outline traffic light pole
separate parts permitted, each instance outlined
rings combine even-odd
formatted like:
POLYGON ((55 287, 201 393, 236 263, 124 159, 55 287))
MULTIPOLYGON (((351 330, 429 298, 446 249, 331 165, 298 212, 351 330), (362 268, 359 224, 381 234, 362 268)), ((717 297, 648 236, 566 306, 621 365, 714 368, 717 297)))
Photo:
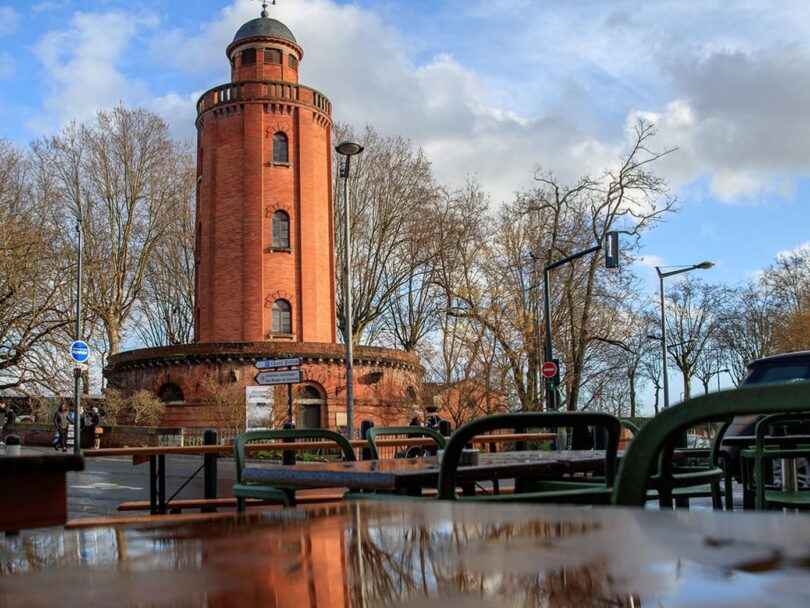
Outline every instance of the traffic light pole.
MULTIPOLYGON (((553 361, 553 349, 551 325, 550 296, 550 291, 549 287, 550 279, 550 271, 558 267, 573 261, 586 255, 593 253, 602 249, 602 245, 596 245, 588 249, 581 251, 560 260, 554 262, 544 267, 544 297, 545 331, 545 361, 553 361)), ((556 410, 559 406, 559 389, 557 384, 555 384, 554 379, 546 379, 546 410, 556 410)))

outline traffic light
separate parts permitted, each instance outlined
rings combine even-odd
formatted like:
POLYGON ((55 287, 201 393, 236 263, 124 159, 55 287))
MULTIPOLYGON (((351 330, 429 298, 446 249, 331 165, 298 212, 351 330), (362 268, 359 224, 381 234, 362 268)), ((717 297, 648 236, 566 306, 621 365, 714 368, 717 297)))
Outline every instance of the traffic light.
POLYGON ((606 233, 605 242, 605 264, 606 268, 619 268, 619 231, 610 231, 606 233))

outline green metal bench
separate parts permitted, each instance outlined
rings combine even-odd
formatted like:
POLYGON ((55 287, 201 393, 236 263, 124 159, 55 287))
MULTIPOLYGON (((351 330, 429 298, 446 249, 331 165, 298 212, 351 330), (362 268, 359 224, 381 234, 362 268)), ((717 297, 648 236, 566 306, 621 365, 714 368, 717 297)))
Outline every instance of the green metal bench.
POLYGON ((788 383, 750 386, 704 395, 681 403, 664 410, 642 427, 627 449, 621 463, 612 501, 615 505, 644 506, 649 490, 655 488, 653 478, 657 471, 660 460, 672 452, 676 438, 689 428, 708 421, 727 420, 738 415, 752 415, 791 412, 810 412, 810 383, 788 383))
POLYGON ((605 459, 605 475, 603 479, 589 483, 588 479, 564 480, 530 480, 531 491, 478 497, 464 497, 463 500, 478 500, 523 502, 585 504, 608 504, 612 495, 612 487, 615 475, 618 444, 621 426, 618 418, 608 414, 584 412, 522 412, 487 416, 469 422, 457 429, 449 439, 444 450, 439 477, 438 498, 442 500, 459 500, 456 491, 457 470, 462 451, 468 442, 475 436, 498 429, 507 428, 541 428, 579 426, 591 426, 603 428, 606 432, 605 459))
MULTIPOLYGON (((291 506, 295 504, 294 489, 269 486, 264 484, 246 483, 242 481, 242 474, 245 464, 245 444, 253 442, 267 442, 279 440, 305 440, 309 439, 333 441, 342 453, 344 459, 348 461, 356 460, 355 453, 349 441, 343 436, 333 431, 325 429, 285 429, 283 430, 266 430, 245 432, 237 436, 234 442, 234 453, 236 468, 236 483, 233 488, 233 493, 237 500, 237 512, 244 512, 246 507, 245 499, 250 498, 261 499, 276 504, 291 506)), ((268 445, 269 450, 273 449, 273 445, 268 445)))
POLYGON ((380 459, 378 447, 375 440, 379 437, 392 436, 419 437, 426 437, 434 440, 440 449, 444 448, 446 444, 446 439, 437 431, 430 428, 418 426, 400 426, 396 427, 372 427, 367 431, 366 436, 369 446, 369 453, 371 461, 380 459))

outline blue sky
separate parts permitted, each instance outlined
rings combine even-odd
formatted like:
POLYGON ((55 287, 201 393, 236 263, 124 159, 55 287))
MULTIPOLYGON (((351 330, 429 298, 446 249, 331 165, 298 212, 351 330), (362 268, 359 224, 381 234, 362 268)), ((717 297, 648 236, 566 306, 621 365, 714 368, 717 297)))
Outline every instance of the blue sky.
MULTIPOLYGON (((773 261, 778 252, 792 250, 809 241, 810 155, 810 2, 761 0, 654 1, 594 0, 426 0, 394 1, 280 0, 270 13, 290 27, 305 51, 300 80, 325 92, 333 102, 336 120, 376 126, 382 132, 406 135, 428 152, 440 181, 459 185, 466 175, 476 175, 496 203, 531 185, 532 171, 541 166, 566 179, 598 171, 616 158, 627 141, 628 126, 640 115, 657 122, 659 148, 679 147, 658 167, 680 199, 680 211, 643 238, 640 266, 689 264, 709 259, 718 263, 704 278, 729 283, 745 280, 773 261)), ((179 137, 194 139, 194 103, 199 94, 229 78, 224 49, 241 23, 258 15, 261 6, 254 0, 142 1, 137 3, 108 0, 29 3, 0 1, 0 134, 22 145, 119 102, 144 105, 162 114, 179 137)), ((653 278, 652 268, 640 268, 642 276, 653 278)))

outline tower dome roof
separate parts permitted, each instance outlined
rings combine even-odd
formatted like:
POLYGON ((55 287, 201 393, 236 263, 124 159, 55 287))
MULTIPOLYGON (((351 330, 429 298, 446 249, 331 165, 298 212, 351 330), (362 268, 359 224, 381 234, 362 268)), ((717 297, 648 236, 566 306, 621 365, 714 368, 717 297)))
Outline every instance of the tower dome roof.
POLYGON ((245 39, 259 37, 269 37, 285 39, 297 44, 296 40, 289 28, 278 20, 266 17, 260 17, 249 21, 242 25, 236 33, 233 40, 235 42, 245 39))

